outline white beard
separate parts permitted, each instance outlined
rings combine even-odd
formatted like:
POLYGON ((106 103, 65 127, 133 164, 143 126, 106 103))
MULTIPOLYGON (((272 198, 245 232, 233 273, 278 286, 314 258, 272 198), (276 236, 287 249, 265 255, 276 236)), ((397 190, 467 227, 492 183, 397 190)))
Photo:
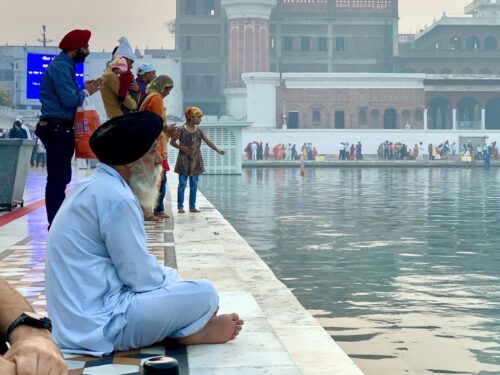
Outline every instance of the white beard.
POLYGON ((152 170, 148 171, 146 167, 142 161, 134 163, 131 167, 131 176, 129 180, 129 185, 132 191, 138 200, 141 206, 145 208, 151 208, 156 205, 159 193, 158 186, 161 176, 162 166, 160 165, 155 166, 152 170))

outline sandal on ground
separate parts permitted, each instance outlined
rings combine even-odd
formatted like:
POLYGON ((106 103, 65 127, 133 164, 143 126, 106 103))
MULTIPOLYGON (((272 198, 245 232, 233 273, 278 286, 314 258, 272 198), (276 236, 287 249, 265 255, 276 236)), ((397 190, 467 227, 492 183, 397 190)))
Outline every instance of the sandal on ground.
POLYGON ((199 213, 202 211, 197 208, 190 208, 190 210, 188 210, 192 213, 199 213))
POLYGON ((181 213, 185 213, 185 210, 182 208, 178 208, 178 213, 183 214, 181 213))

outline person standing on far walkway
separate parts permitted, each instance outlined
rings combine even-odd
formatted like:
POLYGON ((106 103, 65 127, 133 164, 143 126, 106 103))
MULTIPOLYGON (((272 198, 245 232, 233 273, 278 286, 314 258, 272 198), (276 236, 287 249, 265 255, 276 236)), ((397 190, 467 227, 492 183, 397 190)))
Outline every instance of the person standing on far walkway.
POLYGON ((291 160, 292 147, 290 143, 287 143, 286 148, 286 153, 285 160, 291 160))
POLYGON ((218 149, 216 145, 206 136, 199 126, 203 116, 203 112, 197 107, 188 107, 185 111, 186 122, 179 130, 179 145, 173 137, 170 144, 179 150, 175 168, 175 173, 179 174, 178 195, 178 213, 185 213, 184 206, 184 192, 189 178, 190 191, 189 200, 190 212, 195 213, 202 212, 196 206, 196 199, 198 180, 199 175, 203 174, 204 168, 203 160, 201 152, 201 142, 203 141, 211 148, 219 154, 224 155, 226 151, 218 149))
POLYGON ((263 160, 263 145, 262 141, 257 144, 257 160, 263 160))
POLYGON ((101 79, 84 82, 84 90, 81 90, 76 81, 75 70, 77 63, 83 63, 90 52, 88 44, 92 33, 88 30, 75 29, 66 34, 60 42, 59 47, 62 51, 48 66, 42 78, 40 88, 41 116, 36 128, 36 134, 45 146, 47 161, 47 182, 45 194, 48 221, 50 226, 65 197, 65 192, 67 185, 71 180, 71 161, 74 151, 74 119, 77 107, 83 104, 85 97, 92 95, 100 89, 101 79))
POLYGON ((356 160, 361 160, 363 159, 362 152, 362 145, 360 141, 358 141, 358 143, 356 145, 356 160))
POLYGON ((257 152, 258 146, 256 141, 254 141, 253 143, 252 141, 251 148, 252 160, 257 160, 257 152))

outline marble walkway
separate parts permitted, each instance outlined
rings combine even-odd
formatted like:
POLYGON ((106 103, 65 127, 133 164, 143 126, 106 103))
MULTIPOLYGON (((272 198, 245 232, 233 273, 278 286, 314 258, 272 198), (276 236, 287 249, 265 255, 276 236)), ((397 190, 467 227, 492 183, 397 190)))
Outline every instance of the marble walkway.
MULTIPOLYGON (((178 346, 160 345, 135 351, 116 353, 112 356, 103 358, 79 356, 67 356, 67 362, 72 374, 112 375, 117 374, 141 374, 144 359, 156 355, 173 356, 180 361, 182 375, 300 375, 362 375, 361 371, 296 299, 286 286, 277 279, 269 268, 214 207, 199 193, 198 200, 202 214, 172 212, 169 198, 167 206, 172 217, 163 223, 146 224, 148 239, 148 250, 153 253, 161 264, 176 267, 184 278, 203 278, 212 280, 221 296, 220 313, 238 312, 245 321, 245 327, 238 339, 223 345, 178 346)), ((25 207, 11 213, 0 212, 0 276, 5 278, 32 303, 37 312, 46 313, 44 290, 44 262, 46 234, 45 208, 43 204, 43 194, 45 175, 44 170, 31 170, 28 176, 25 197, 25 207)), ((176 175, 169 173, 169 188, 175 204, 176 175)), ((82 179, 90 171, 74 169, 74 184, 82 179)))

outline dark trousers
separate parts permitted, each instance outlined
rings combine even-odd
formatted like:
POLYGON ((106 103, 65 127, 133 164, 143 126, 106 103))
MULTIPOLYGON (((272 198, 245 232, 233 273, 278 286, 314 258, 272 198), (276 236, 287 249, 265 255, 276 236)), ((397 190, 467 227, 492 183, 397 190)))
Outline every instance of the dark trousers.
POLYGON ((36 134, 43 143, 46 149, 47 169, 47 181, 45 193, 47 216, 49 224, 50 225, 63 202, 65 198, 65 191, 67 186, 71 180, 71 161, 74 151, 74 139, 73 122, 71 121, 56 119, 41 120, 37 125, 36 134))

